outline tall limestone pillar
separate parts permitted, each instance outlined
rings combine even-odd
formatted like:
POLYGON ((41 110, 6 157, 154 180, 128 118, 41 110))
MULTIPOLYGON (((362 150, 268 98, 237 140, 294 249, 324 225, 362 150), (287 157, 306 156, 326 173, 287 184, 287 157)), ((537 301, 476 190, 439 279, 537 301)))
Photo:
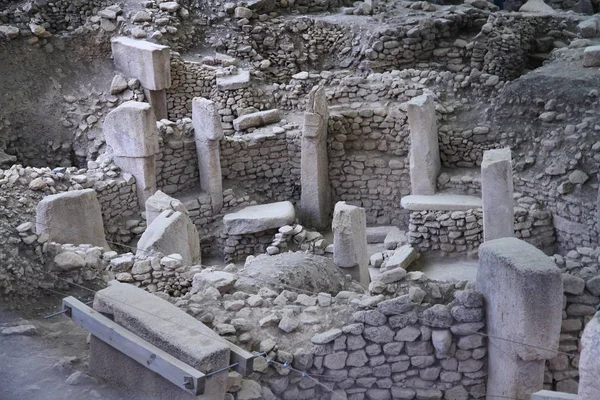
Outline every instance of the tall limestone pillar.
POLYGON ((304 225, 317 229, 324 229, 329 226, 332 208, 331 201, 331 189, 329 179, 329 166, 327 148, 328 107, 324 87, 314 87, 308 95, 307 110, 304 115, 304 125, 301 148, 301 185, 300 218, 304 225))
POLYGON ((529 399, 531 394, 543 389, 545 361, 556 356, 558 348, 562 321, 563 293, 563 286, 561 273, 557 266, 541 251, 521 240, 514 238, 501 238, 484 242, 479 249, 479 263, 477 279, 477 289, 484 295, 488 346, 488 374, 486 400, 494 400, 501 398, 529 399))
POLYGON ((581 341, 582 348, 579 364, 579 381, 578 396, 579 400, 592 400, 597 399, 600 395, 600 312, 597 312, 588 323, 585 327, 581 341))
POLYGON ((438 135, 433 97, 431 94, 424 94, 411 99, 407 104, 407 108, 410 131, 410 158, 409 160, 412 195, 431 195, 435 194, 437 185, 437 178, 440 172, 441 164, 439 152, 438 135))
POLYGON ((514 211, 513 188, 512 163, 510 147, 501 149, 489 150, 484 152, 481 168, 482 194, 484 230, 484 241, 514 236, 514 211))
POLYGON ((159 150, 158 137, 155 118, 152 107, 148 103, 129 101, 122 104, 107 115, 104 122, 103 130, 107 145, 111 148, 115 164, 124 171, 132 174, 136 180, 138 200, 141 209, 145 209, 145 201, 155 193, 157 188, 156 179, 155 156, 159 150))
POLYGON ((192 100, 192 116, 196 146, 201 189, 209 194, 211 201, 213 214, 217 214, 223 208, 223 196, 222 179, 219 142, 223 137, 223 132, 219 116, 214 102, 204 98, 197 97, 192 100))

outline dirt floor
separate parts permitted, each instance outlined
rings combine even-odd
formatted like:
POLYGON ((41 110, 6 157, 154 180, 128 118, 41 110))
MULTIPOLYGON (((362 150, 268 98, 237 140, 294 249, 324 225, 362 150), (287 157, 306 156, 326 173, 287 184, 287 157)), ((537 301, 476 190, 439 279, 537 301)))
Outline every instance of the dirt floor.
POLYGON ((0 335, 0 400, 55 400, 78 399, 135 400, 139 398, 124 393, 119 389, 85 376, 76 384, 67 384, 66 379, 76 371, 87 372, 88 358, 87 332, 62 315, 46 319, 42 316, 58 311, 61 297, 52 295, 19 306, 17 310, 16 304, 0 303, 0 331, 6 327, 18 325, 34 325, 37 329, 36 334, 31 336, 18 335, 10 336, 0 335))

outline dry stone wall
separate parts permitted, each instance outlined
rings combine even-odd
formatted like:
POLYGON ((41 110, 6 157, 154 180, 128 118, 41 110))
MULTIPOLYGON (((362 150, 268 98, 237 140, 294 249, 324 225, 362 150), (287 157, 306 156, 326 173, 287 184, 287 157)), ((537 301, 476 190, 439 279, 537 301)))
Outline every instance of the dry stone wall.
POLYGON ((332 188, 333 202, 342 201, 365 208, 368 224, 401 224, 406 221, 406 214, 398 205, 402 196, 410 194, 410 179, 408 171, 408 132, 406 128, 406 115, 397 108, 388 109, 379 105, 367 106, 330 113, 328 148, 329 156, 329 177, 332 188))
POLYGON ((299 199, 300 165, 300 144, 301 132, 289 124, 282 127, 273 127, 271 133, 254 133, 241 136, 225 137, 221 142, 221 165, 223 178, 244 189, 247 194, 260 196, 263 202, 271 202, 289 200, 294 201, 299 199))
MULTIPOLYGON (((481 209, 471 209, 464 211, 414 211, 410 213, 409 231, 407 233, 408 242, 420 251, 431 250, 440 250, 447 253, 456 252, 475 252, 483 241, 483 213, 481 209)), ((551 249, 555 241, 554 231, 551 214, 547 211, 542 210, 539 204, 533 198, 521 197, 515 208, 515 236, 541 249, 551 249)))
MULTIPOLYGON (((585 326, 596 312, 596 308, 600 305, 600 287, 599 264, 600 248, 580 247, 570 251, 564 257, 557 254, 553 256, 556 263, 563 272, 563 281, 565 301, 563 303, 563 320, 562 324, 559 351, 570 354, 578 354, 581 347, 580 340, 585 326)), ((569 393, 577 393, 579 373, 578 369, 579 357, 573 357, 566 354, 560 354, 546 363, 545 384, 549 389, 569 393)))

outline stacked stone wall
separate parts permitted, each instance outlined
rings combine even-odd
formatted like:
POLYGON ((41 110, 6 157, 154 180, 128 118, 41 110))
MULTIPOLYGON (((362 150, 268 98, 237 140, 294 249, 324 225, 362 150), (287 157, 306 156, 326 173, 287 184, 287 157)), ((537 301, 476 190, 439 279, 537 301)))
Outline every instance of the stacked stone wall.
POLYGON ((222 234, 221 238, 224 243, 224 261, 227 263, 235 261, 243 261, 250 255, 257 255, 265 253, 267 248, 271 245, 274 236, 278 230, 276 229, 271 229, 269 230, 263 231, 251 234, 237 235, 229 235, 225 233, 222 234))
POLYGON ((158 123, 159 138, 163 139, 159 142, 160 150, 156 157, 156 166, 157 188, 168 194, 178 193, 191 190, 199 186, 199 180, 198 161, 192 121, 188 118, 175 122, 177 123, 163 120, 158 123))
POLYGON ((330 114, 328 138, 329 170, 333 201, 343 201, 365 208, 368 224, 401 224, 406 221, 406 214, 399 206, 401 197, 410 193, 410 179, 408 169, 408 133, 406 125, 406 115, 397 108, 389 109, 377 106, 375 107, 365 107, 355 110, 345 110, 330 114))
POLYGON ((600 248, 580 247, 567 252, 565 256, 555 255, 553 256, 556 263, 563 272, 563 282, 565 299, 563 303, 563 318, 561 330, 559 353, 556 357, 547 362, 544 382, 546 387, 552 390, 570 393, 577 393, 579 374, 578 367, 582 333, 585 326, 593 316, 600 302, 600 287, 599 264, 600 248))
POLYGON ((301 132, 290 125, 283 128, 275 127, 272 133, 250 134, 241 136, 225 137, 221 142, 221 165, 223 178, 241 188, 251 196, 260 196, 262 202, 271 202, 288 200, 294 201, 299 199, 300 165, 300 142, 301 132))
MULTIPOLYGON (((440 250, 446 253, 459 252, 475 252, 483 241, 483 213, 481 208, 462 211, 414 211, 410 213, 409 229, 407 233, 408 243, 420 251, 431 250, 440 250)), ((538 203, 529 203, 527 199, 515 207, 515 236, 541 249, 551 250, 555 241, 554 230, 552 224, 552 215, 547 211, 541 210, 538 203)))

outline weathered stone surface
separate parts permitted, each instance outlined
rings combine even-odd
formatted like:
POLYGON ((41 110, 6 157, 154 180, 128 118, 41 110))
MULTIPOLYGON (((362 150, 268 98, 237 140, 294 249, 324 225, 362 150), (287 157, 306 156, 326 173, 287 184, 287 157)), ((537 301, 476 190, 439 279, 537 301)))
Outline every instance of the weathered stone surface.
POLYGON ((188 211, 181 201, 170 196, 159 190, 158 190, 146 200, 145 204, 146 222, 148 226, 164 211, 168 210, 177 211, 188 215, 188 211))
POLYGON ((593 67, 600 66, 600 44, 595 46, 589 46, 585 48, 583 55, 583 67, 593 67))
POLYGON ((217 213, 223 208, 223 195, 219 140, 223 138, 223 130, 221 124, 220 117, 214 102, 204 98, 197 97, 192 100, 192 118, 194 126, 194 136, 196 140, 196 148, 201 189, 209 194, 211 201, 213 215, 217 213))
POLYGON ((325 91, 323 87, 314 87, 309 94, 307 109, 304 116, 304 123, 301 147, 301 187, 302 187, 299 211, 300 220, 303 224, 319 230, 324 229, 329 226, 332 211, 331 196, 331 186, 329 180, 329 162, 327 150, 327 129, 329 116, 325 91))
POLYGON ((36 231, 38 235, 47 234, 50 240, 60 243, 83 244, 90 244, 109 249, 108 243, 106 242, 101 208, 96 193, 93 189, 84 189, 60 193, 44 197, 38 204, 36 211, 36 231))
POLYGON ((364 209, 354 206, 349 205, 344 202, 338 202, 335 206, 332 227, 334 238, 334 264, 349 271, 353 278, 361 283, 363 287, 367 288, 369 284, 370 280, 368 268, 368 258, 366 234, 366 214, 364 209))
POLYGON ((401 198, 401 206, 408 210, 417 211, 428 210, 451 211, 461 211, 482 207, 482 202, 480 198, 467 195, 444 194, 439 193, 434 195, 415 195, 405 196, 401 198))
POLYGON ((391 256, 386 260, 381 268, 382 273, 383 272, 391 270, 398 268, 401 268, 405 270, 409 267, 411 263, 417 259, 419 255, 412 246, 408 245, 404 245, 399 248, 395 250, 391 256))
POLYGON ((233 120, 233 126, 236 131, 240 131, 258 127, 265 125, 272 124, 280 121, 281 119, 280 113, 278 109, 269 110, 263 111, 243 115, 233 120))
POLYGON ((111 44, 115 65, 127 76, 137 78, 144 88, 151 90, 161 90, 169 88, 171 84, 170 51, 169 47, 142 40, 137 40, 125 37, 112 38, 111 44))
POLYGON ((554 357, 558 348, 562 317, 563 289, 560 271, 556 266, 543 252, 520 240, 513 238, 504 238, 489 241, 481 245, 479 251, 480 264, 478 269, 477 284, 486 301, 487 332, 491 335, 510 339, 512 342, 494 340, 494 345, 489 347, 487 392, 510 397, 526 397, 541 389, 543 385, 543 375, 545 360, 554 357), (520 346, 513 344, 523 341, 532 346, 520 346))
POLYGON ((188 265, 191 263, 200 263, 201 259, 201 255, 199 237, 196 227, 187 215, 181 212, 166 210, 161 213, 147 228, 138 242, 136 254, 146 256, 153 253, 174 254, 179 254, 188 265))
POLYGON ((521 12, 541 14, 551 14, 556 12, 552 7, 548 5, 542 0, 528 0, 525 4, 520 7, 519 10, 521 12))
POLYGON ((488 150, 484 152, 481 168, 484 239, 486 241, 506 237, 514 237, 514 209, 513 190, 512 161, 510 148, 498 149, 488 150))
POLYGON ((231 235, 238 235, 261 232, 270 229, 276 228, 293 223, 295 218, 295 210, 293 204, 288 201, 247 207, 235 213, 226 214, 223 218, 224 227, 226 232, 231 235))
POLYGON ((581 351, 581 355, 579 363, 579 384, 578 395, 580 400, 591 400, 598 397, 600 389, 600 313, 596 313, 594 317, 589 321, 584 330, 581 342, 582 347, 581 351))
POLYGON ((412 195, 432 195, 436 192, 437 180, 441 167, 439 151, 438 136, 435 111, 435 107, 432 94, 424 94, 411 99, 407 104, 407 110, 410 129, 410 165, 411 191, 412 195))

